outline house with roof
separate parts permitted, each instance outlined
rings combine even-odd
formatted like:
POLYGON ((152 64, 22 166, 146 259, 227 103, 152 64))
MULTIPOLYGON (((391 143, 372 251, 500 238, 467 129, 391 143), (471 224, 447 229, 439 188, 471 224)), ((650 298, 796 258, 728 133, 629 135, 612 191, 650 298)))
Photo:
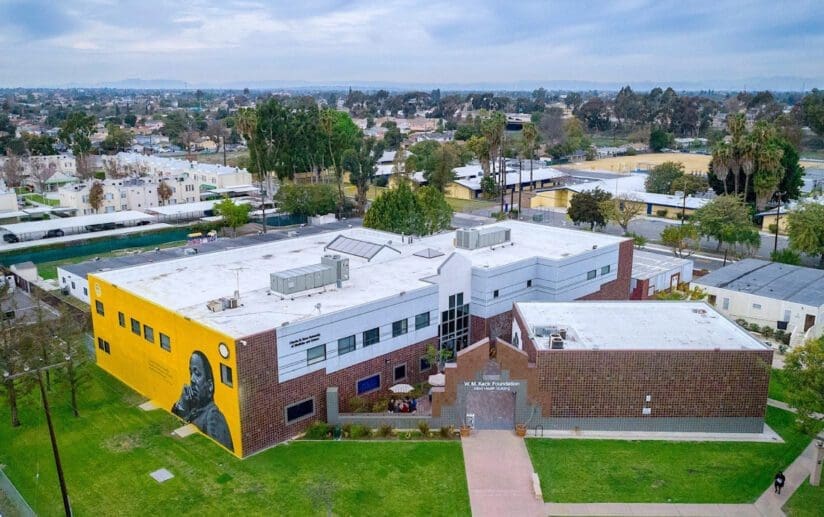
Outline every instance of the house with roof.
POLYGON ((763 326, 768 326, 791 333, 791 344, 799 344, 809 339, 816 338, 824 334, 824 270, 753 259, 745 259, 694 280, 694 284, 707 291, 709 301, 718 308, 720 312, 734 319, 740 319, 763 326))

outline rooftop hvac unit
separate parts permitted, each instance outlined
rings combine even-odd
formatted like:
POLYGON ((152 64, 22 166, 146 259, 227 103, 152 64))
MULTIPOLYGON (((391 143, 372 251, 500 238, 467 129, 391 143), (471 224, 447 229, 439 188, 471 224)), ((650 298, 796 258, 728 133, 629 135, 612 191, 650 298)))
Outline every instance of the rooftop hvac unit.
POLYGON ((511 237, 511 229, 502 227, 493 227, 462 229, 456 231, 456 247, 470 250, 493 246, 510 241, 511 237))
POLYGON ((349 279, 349 260, 338 255, 323 256, 321 263, 270 274, 270 289, 274 292, 282 294, 292 294, 333 284, 342 286, 342 282, 349 279))
POLYGON ((559 336, 556 336, 551 338, 550 349, 555 350, 560 350, 564 349, 564 339, 559 336))
POLYGON ((220 312, 224 310, 224 306, 223 302, 219 299, 215 299, 217 300, 211 300, 206 304, 208 309, 212 312, 220 312))
POLYGON ((557 331, 554 327, 539 326, 541 327, 534 327, 534 335, 537 337, 549 337, 557 331))

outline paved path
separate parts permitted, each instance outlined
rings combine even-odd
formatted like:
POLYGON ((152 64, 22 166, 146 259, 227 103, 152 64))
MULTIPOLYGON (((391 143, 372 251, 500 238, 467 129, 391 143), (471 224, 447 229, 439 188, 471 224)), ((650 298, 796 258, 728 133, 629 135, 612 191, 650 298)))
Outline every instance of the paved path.
POLYGON ((504 516, 535 517, 547 515, 543 502, 537 500, 532 490, 532 465, 523 439, 516 436, 513 431, 474 431, 471 437, 461 438, 472 513, 474 517, 497 517, 504 516))

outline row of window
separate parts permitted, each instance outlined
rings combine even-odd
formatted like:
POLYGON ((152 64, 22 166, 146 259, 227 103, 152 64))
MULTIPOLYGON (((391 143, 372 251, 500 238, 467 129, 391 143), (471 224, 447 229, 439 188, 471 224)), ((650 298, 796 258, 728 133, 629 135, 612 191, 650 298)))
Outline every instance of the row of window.
MULTIPOLYGON (((307 366, 326 360, 327 355, 326 344, 322 344, 308 349, 306 353, 306 358, 307 366)), ((351 335, 337 340, 338 357, 356 350, 356 335, 351 335)), ((378 327, 362 332, 362 338, 363 347, 371 346, 380 342, 380 328, 378 327)), ((398 337, 408 333, 408 319, 404 319, 393 322, 392 327, 392 337, 398 337)), ((428 327, 430 323, 430 315, 428 311, 415 316, 415 331, 428 327)))
MULTIPOLYGON (((600 272, 601 276, 605 275, 610 273, 611 269, 611 265, 607 265, 600 268, 600 272)), ((587 274, 587 280, 591 280, 597 277, 597 270, 590 270, 587 274)))
MULTIPOLYGON (((285 407, 285 420, 288 425, 315 415, 314 398, 308 398, 285 407)), ((356 382, 356 393, 358 396, 367 394, 379 390, 381 386, 381 374, 377 373, 360 379, 356 382)), ((396 383, 406 379, 407 375, 407 365, 404 363, 395 366, 393 369, 393 382, 396 383)), ((419 366, 421 374, 427 371, 432 367, 426 357, 419 358, 419 366)))
MULTIPOLYGON (((130 318, 130 324, 131 332, 137 336, 141 336, 148 342, 154 344, 155 342, 155 335, 154 330, 150 325, 143 324, 141 329, 141 323, 134 318, 130 318)), ((161 348, 167 352, 171 352, 171 344, 170 337, 161 332, 159 335, 159 343, 161 348)), ((121 327, 126 328, 126 318, 123 312, 118 312, 118 323, 121 327)))

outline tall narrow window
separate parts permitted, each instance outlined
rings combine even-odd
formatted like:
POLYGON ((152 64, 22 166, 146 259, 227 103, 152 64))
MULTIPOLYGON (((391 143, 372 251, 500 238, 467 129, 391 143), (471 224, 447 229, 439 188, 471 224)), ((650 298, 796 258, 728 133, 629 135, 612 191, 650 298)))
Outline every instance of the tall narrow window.
POLYGON ((102 302, 96 299, 95 304, 96 311, 99 315, 103 316, 105 315, 104 306, 102 302))

